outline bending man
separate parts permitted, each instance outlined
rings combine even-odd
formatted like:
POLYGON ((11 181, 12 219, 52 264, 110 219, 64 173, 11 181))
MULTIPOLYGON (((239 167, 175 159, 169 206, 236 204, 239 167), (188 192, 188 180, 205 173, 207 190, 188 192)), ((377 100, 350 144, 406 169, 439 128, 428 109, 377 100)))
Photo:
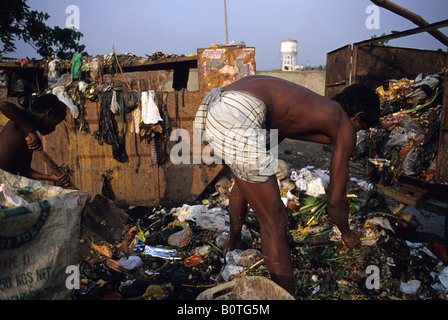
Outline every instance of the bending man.
POLYGON ((228 251, 241 247, 241 228, 244 222, 248 203, 251 207, 259 222, 261 234, 263 258, 273 280, 293 294, 295 288, 291 261, 287 238, 287 217, 285 207, 281 200, 277 180, 275 176, 275 158, 270 152, 269 137, 274 132, 278 134, 278 143, 286 138, 302 140, 332 145, 333 152, 330 167, 330 180, 327 195, 327 212, 342 234, 342 239, 348 247, 353 248, 359 244, 359 236, 348 227, 349 205, 346 195, 346 186, 348 175, 350 157, 355 147, 357 131, 371 127, 378 122, 380 112, 378 95, 371 89, 361 85, 353 85, 348 87, 340 94, 331 99, 323 97, 301 86, 281 79, 265 76, 249 76, 241 79, 225 87, 213 89, 204 99, 196 115, 194 126, 199 131, 205 142, 212 147, 216 156, 220 157, 233 173, 235 181, 229 200, 230 222, 230 238, 228 251))

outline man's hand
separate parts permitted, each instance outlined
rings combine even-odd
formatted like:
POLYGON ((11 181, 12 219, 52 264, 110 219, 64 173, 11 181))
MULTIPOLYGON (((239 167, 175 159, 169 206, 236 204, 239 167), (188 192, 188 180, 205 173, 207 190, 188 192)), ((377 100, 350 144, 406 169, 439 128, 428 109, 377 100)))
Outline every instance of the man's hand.
POLYGON ((59 185, 63 187, 68 187, 70 184, 70 179, 68 174, 63 174, 65 175, 59 176, 53 175, 53 177, 52 181, 56 182, 59 185))
POLYGON ((360 244, 360 240, 359 236, 353 231, 351 230, 345 234, 342 234, 341 237, 344 244, 349 248, 354 248, 360 244))
POLYGON ((41 151, 43 148, 42 142, 38 135, 34 132, 30 132, 26 138, 27 143, 30 150, 34 150, 41 151))

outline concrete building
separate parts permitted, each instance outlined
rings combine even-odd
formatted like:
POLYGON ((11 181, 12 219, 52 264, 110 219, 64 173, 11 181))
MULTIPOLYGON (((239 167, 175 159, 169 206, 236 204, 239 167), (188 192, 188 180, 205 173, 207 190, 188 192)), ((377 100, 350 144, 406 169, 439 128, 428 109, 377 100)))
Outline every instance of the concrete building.
POLYGON ((284 71, 295 71, 296 69, 296 63, 295 58, 297 54, 297 40, 289 39, 285 39, 287 40, 282 40, 281 45, 281 49, 280 49, 282 56, 282 66, 281 70, 284 71))

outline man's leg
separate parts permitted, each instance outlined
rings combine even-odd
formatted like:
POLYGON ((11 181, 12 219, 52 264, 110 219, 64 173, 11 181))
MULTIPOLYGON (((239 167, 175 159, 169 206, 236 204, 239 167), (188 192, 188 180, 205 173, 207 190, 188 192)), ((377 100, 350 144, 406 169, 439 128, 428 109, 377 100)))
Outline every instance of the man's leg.
POLYGON ((230 226, 230 230, 229 251, 236 249, 241 249, 241 230, 244 223, 247 211, 247 203, 237 184, 235 183, 232 188, 229 200, 230 226))
POLYGON ((241 180, 235 176, 235 182, 238 186, 238 192, 241 193, 252 208, 259 222, 260 226, 262 245, 262 251, 265 263, 271 275, 272 280, 284 288, 292 294, 294 294, 295 286, 292 269, 292 263, 289 250, 287 236, 287 218, 284 204, 281 200, 278 185, 275 176, 272 176, 266 183, 249 183, 241 180))

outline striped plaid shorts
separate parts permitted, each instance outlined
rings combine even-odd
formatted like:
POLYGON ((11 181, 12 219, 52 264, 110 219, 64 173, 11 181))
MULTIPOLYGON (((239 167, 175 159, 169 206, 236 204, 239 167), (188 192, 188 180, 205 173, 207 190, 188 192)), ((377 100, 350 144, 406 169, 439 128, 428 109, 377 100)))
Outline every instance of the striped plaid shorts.
POLYGON ((271 138, 275 137, 266 127, 266 117, 267 109, 264 103, 252 94, 240 91, 224 91, 220 88, 215 88, 206 95, 197 111, 194 123, 195 130, 199 130, 203 141, 213 149, 215 156, 223 160, 231 169, 236 176, 242 180, 253 183, 260 183, 265 182, 276 173, 277 165, 277 153, 271 150, 271 138))

